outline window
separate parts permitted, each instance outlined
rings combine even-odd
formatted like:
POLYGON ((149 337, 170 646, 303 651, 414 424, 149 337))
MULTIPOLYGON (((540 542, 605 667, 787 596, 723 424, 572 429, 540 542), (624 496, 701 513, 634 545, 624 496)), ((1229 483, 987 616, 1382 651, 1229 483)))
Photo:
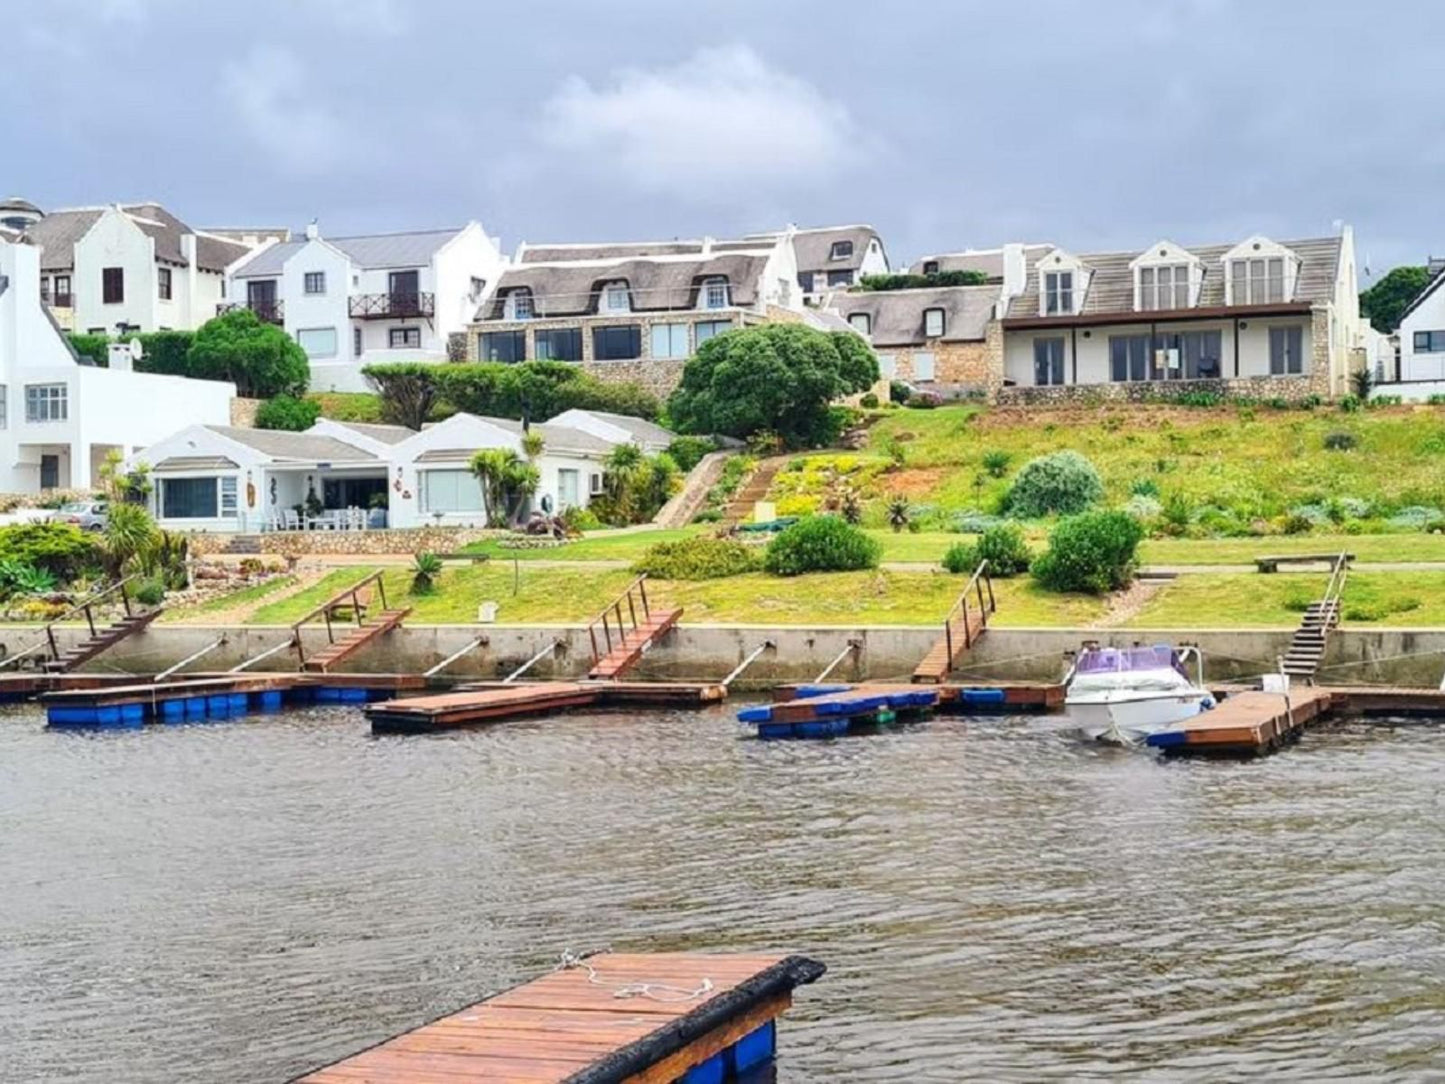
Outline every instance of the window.
POLYGON ((307 295, 324 295, 326 291, 326 279, 324 271, 304 272, 303 281, 303 292, 307 295))
POLYGON ((238 494, 237 478, 233 475, 221 477, 219 482, 220 494, 220 516, 225 517, 233 517, 237 515, 238 505, 238 494))
POLYGON ((591 473, 589 476, 589 495, 596 496, 602 494, 604 490, 604 477, 602 473, 591 473))
POLYGON ((394 348, 420 348, 421 342, 420 328, 415 327, 389 328, 389 347, 394 348))
POLYGON ((480 480, 470 470, 430 470, 420 472, 421 508, 426 513, 480 512, 484 510, 484 501, 480 480))
POLYGON ((363 335, 362 328, 358 326, 353 328, 353 356, 360 357, 363 352, 363 335))
POLYGON ((116 267, 110 267, 102 269, 102 299, 104 304, 118 304, 124 302, 124 272, 122 268, 116 267))
POLYGON ((944 310, 940 308, 930 308, 924 310, 924 338, 941 338, 945 332, 945 321, 944 310))
POLYGON ((1144 334, 1139 335, 1111 336, 1109 340, 1110 366, 1110 379, 1115 382, 1142 381, 1149 379, 1151 336, 1144 334))
POLYGON ((625 312, 630 311, 630 298, 628 284, 624 281, 607 283, 603 292, 603 310, 610 312, 625 312))
POLYGON ((64 383, 50 384, 26 385, 26 421, 32 424, 68 420, 68 386, 64 383))
POLYGON ((915 352, 912 358, 914 379, 920 382, 932 382, 935 378, 935 355, 931 352, 915 352))
POLYGON ((162 300, 172 300, 172 269, 163 267, 157 269, 158 298, 162 300))
POLYGON ((1144 310, 1162 310, 1188 308, 1190 296, 1188 265, 1171 265, 1155 267, 1144 267, 1139 269, 1140 293, 1140 308, 1144 310))
POLYGON ((854 247, 852 240, 841 240, 832 243, 830 251, 830 260, 850 259, 853 255, 854 247))
POLYGON ((580 471, 574 468, 562 468, 557 471, 558 487, 558 511, 577 506, 580 502, 580 471))
POLYGON ((474 276, 470 278, 469 295, 470 300, 474 302, 479 299, 485 289, 485 279, 474 276))
POLYGON ((884 379, 891 379, 896 374, 896 357, 892 354, 878 354, 877 358, 879 366, 880 377, 884 379))
POLYGON ((1034 338, 1034 381, 1037 386, 1065 384, 1064 350, 1065 342, 1064 337, 1034 338))
POLYGON ((854 329, 865 335, 871 334, 871 315, 868 313, 861 312, 852 314, 848 317, 848 321, 854 329))
POLYGON ((216 518, 218 505, 217 498, 218 480, 216 476, 209 477, 161 479, 161 517, 167 519, 183 519, 216 518))
POLYGON ((227 280, 223 277, 219 281, 220 297, 224 300, 227 296, 227 280))
POLYGON ((728 279, 721 277, 714 277, 706 280, 703 285, 703 307, 707 309, 720 309, 729 306, 729 288, 728 279))
POLYGON ((938 274, 940 270, 940 266, 938 261, 926 261, 923 265, 923 274, 928 275, 934 275, 938 274))
POLYGON ((687 324, 654 324, 651 331, 651 356, 656 359, 685 358, 689 353, 689 330, 687 324))
POLYGON ((843 270, 839 271, 829 271, 827 274, 827 286, 848 286, 852 284, 853 280, 853 274, 851 270, 843 270))
POLYGON ((0 384, 0 430, 8 429, 8 390, 6 385, 0 384))
POLYGON ((538 360, 582 361, 582 333, 580 328, 562 328, 549 330, 538 330, 535 334, 535 355, 538 360))
MULTIPOLYGON (((1166 349, 1178 349, 1183 379, 1213 379, 1222 376, 1222 333, 1218 331, 1196 331, 1164 336, 1161 345, 1166 349)), ((1170 377, 1180 376, 1181 372, 1173 372, 1170 377)))
POLYGON ((1269 329, 1270 355, 1270 375, 1283 375, 1300 374, 1304 372, 1302 352, 1302 327, 1273 327, 1269 329))
POLYGON ((812 293, 814 289, 814 276, 813 272, 799 272, 797 278, 800 287, 804 293, 812 293))
POLYGON ((732 329, 733 323, 729 319, 720 321, 708 321, 700 322, 694 325, 695 341, 698 347, 708 340, 732 329))
POLYGON ((54 279, 54 292, 53 296, 54 304, 59 307, 71 307, 71 280, 69 275, 57 275, 54 279))
POLYGON ((1416 331, 1413 336, 1413 353, 1422 353, 1445 352, 1445 331, 1439 330, 1432 331, 1416 331))
POLYGON ((480 335, 479 352, 482 361, 511 363, 526 361, 526 331, 512 331, 486 332, 480 335))
POLYGON ((641 333, 639 325, 625 325, 610 327, 598 327, 593 329, 593 358, 598 361, 617 360, 632 360, 641 357, 641 333))
POLYGON ((534 318, 534 299, 531 289, 523 288, 511 291, 508 295, 509 318, 515 320, 526 320, 534 318))
POLYGON ((1065 271, 1063 272, 1047 272, 1044 277, 1045 303, 1045 314, 1070 314, 1074 312, 1073 297, 1073 272, 1065 271))
POLYGON ((1285 301, 1284 280, 1284 261, 1282 257, 1241 259, 1233 261, 1231 268, 1231 300, 1234 305, 1279 303, 1285 301))
POLYGON ((298 329, 296 333, 297 342, 309 358, 319 358, 334 357, 338 350, 336 327, 323 328, 298 329))

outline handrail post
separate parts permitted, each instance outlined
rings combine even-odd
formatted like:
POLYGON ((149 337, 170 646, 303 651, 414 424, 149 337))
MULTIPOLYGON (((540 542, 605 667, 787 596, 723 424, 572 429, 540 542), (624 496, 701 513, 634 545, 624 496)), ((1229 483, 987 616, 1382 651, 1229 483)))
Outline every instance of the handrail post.
POLYGON ((945 621, 945 635, 946 649, 948 658, 947 660, 950 665, 954 655, 952 640, 951 615, 945 621))
POLYGON ((389 608, 385 594, 384 579, 380 572, 376 576, 378 590, 383 612, 389 608))
POLYGON ((992 585, 991 575, 985 573, 985 578, 987 582, 989 601, 989 608, 990 612, 996 612, 996 603, 992 585))
POLYGON ((362 627, 363 619, 361 609, 360 588, 359 586, 351 591, 351 607, 354 621, 358 628, 362 627))
POLYGON ((323 616, 329 643, 335 643, 334 638, 331 619, 330 607, 328 606, 323 611, 323 616))
POLYGON ((613 607, 618 622, 620 638, 625 639, 625 626, 622 617, 620 607, 620 600, 614 600, 613 607))
POLYGON ((645 617, 650 617, 650 610, 645 587, 646 573, 638 577, 637 583, 642 603, 645 617))
POLYGON ((631 593, 629 592, 627 596, 627 600, 629 604, 629 613, 634 630, 639 626, 636 618, 636 611, 631 593))
POLYGON ((961 613, 965 643, 964 645, 966 650, 971 648, 972 644, 972 640, 970 624, 968 616, 968 599, 965 597, 961 599, 961 613))
POLYGON ((54 622, 46 626, 46 632, 49 643, 52 658, 58 659, 60 655, 54 633, 54 622))
POLYGON ((132 612, 128 593, 125 587, 126 580, 123 579, 118 586, 120 593, 124 610, 128 618, 132 616, 132 612))
POLYGON ((594 665, 599 661, 599 657, 597 649, 597 643, 595 633, 595 623, 588 626, 588 631, 591 644, 592 656, 594 665))
POLYGON ((96 635, 96 630, 91 606, 89 602, 83 605, 83 609, 89 629, 90 635, 93 639, 96 635))

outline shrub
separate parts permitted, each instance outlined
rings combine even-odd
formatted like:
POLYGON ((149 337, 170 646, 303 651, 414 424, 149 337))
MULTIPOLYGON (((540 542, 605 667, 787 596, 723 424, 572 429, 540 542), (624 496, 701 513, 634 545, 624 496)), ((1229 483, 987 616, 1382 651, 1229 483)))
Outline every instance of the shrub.
POLYGON ((1309 533, 1316 524, 1308 517, 1295 511, 1286 515, 1281 526, 1282 533, 1286 535, 1300 535, 1309 533))
POLYGON ((976 554, 979 559, 988 561, 990 573, 1005 579, 1028 571, 1032 558, 1021 528, 1015 523, 1002 523, 986 530, 975 545, 976 554))
POLYGON ((1012 458, 1011 453, 998 449, 991 449, 984 452, 982 459, 982 465, 984 469, 991 477, 998 478, 1004 477, 1012 458))
POLYGON ((944 569, 948 572, 955 575, 967 573, 971 574, 978 566, 980 559, 976 543, 959 541, 953 544, 945 551, 941 563, 944 569))
POLYGON ((1341 412, 1350 413, 1357 413, 1361 408, 1361 400, 1353 395, 1347 395, 1342 397, 1338 402, 1338 406, 1341 412))
POLYGON ((233 310, 210 320, 195 332, 187 356, 188 375, 198 378, 232 381, 241 397, 268 398, 283 394, 299 395, 304 393, 309 377, 309 365, 305 352, 282 328, 262 322, 252 310, 242 308, 233 310))
POLYGON ((1408 506, 1397 511, 1388 521, 1389 526, 1414 530, 1425 530, 1445 522, 1445 514, 1435 507, 1421 506, 1408 506))
POLYGON ((864 275, 859 280, 859 285, 864 292, 889 291, 921 288, 984 285, 988 283, 987 273, 979 270, 950 270, 925 274, 899 273, 864 275))
POLYGON ((870 392, 863 395, 858 404, 865 409, 877 409, 879 406, 879 400, 876 394, 870 392))
POLYGON ((720 522, 723 517, 723 513, 721 509, 715 508, 704 508, 695 515, 691 521, 695 524, 703 524, 720 522))
MULTIPOLYGON (((912 393, 912 388, 905 382, 895 380, 890 382, 889 392, 891 401, 898 404, 906 403, 912 393)), ((1442 401, 1445 401, 1445 396, 1441 396, 1442 401)))
POLYGON ((1370 393, 1374 386, 1374 380, 1372 372, 1367 368, 1363 368, 1354 371, 1350 377, 1350 382, 1356 397, 1363 402, 1369 400, 1370 393))
POLYGON ((133 593, 135 600, 145 606, 157 606, 163 601, 166 591, 164 583, 160 579, 152 578, 140 582, 136 587, 133 593))
POLYGON ((768 546, 764 561, 765 570, 775 575, 788 576, 817 571, 847 571, 877 567, 881 554, 881 545, 859 529, 835 517, 822 516, 803 519, 781 532, 768 546))
POLYGON ((1166 532, 1173 535, 1182 535, 1189 526, 1193 511, 1190 501, 1182 492, 1175 491, 1166 497, 1161 506, 1161 515, 1165 525, 1166 532))
POLYGON ((1137 546, 1143 537, 1143 529, 1135 519, 1120 511, 1096 511, 1069 517, 1060 522, 1051 534, 1047 552, 1033 562, 1033 576, 1044 588, 1055 591, 1099 594, 1124 588, 1131 582, 1136 565, 1137 546))
POLYGON ((716 444, 710 437, 692 436, 680 436, 673 439, 666 450, 668 454, 682 472, 689 472, 708 454, 716 449, 716 444))
POLYGON ((731 539, 698 536, 681 540, 658 543, 647 550, 633 567, 635 572, 666 580, 701 580, 728 577, 756 571, 762 566, 762 554, 759 549, 731 539))
POLYGON ((96 570, 100 562, 99 547, 94 537, 70 524, 35 522, 17 524, 0 528, 0 562, 12 562, 48 571, 62 583, 68 582, 83 573, 96 570))
POLYGON ((1006 507, 1010 514, 1023 518, 1034 518, 1056 513, 1067 515, 1081 512, 1103 497, 1104 487, 1097 472, 1088 459, 1074 451, 1060 451, 1033 459, 1022 468, 1015 478, 1006 501, 1006 507))
POLYGON ((16 594, 43 594, 53 591, 57 584, 56 577, 47 569, 39 568, 14 560, 0 561, 0 596, 8 596, 16 594))
POLYGON ((285 394, 265 401, 258 408, 255 419, 256 429, 271 430, 304 431, 314 425, 321 412, 320 404, 310 399, 299 399, 285 394))
POLYGON ((1351 450, 1357 446, 1358 438, 1352 433, 1345 431, 1335 431, 1327 434, 1323 439, 1323 446, 1326 450, 1339 451, 1351 450))
POLYGON ((1161 492, 1157 482, 1151 478, 1144 477, 1134 481, 1131 487, 1131 495, 1157 498, 1161 492))
POLYGON ((428 552, 418 552, 414 558, 411 594, 419 596, 432 594, 436 587, 436 582, 443 570, 443 562, 436 554, 428 552))
POLYGON ((942 398, 938 393, 927 390, 919 390, 909 396, 904 405, 914 409, 934 409, 942 404, 942 398))
POLYGON ((577 505, 570 505, 562 511, 560 518, 566 531, 571 534, 603 528, 603 522, 590 509, 577 505))
POLYGON ((1004 522, 1000 517, 992 515, 976 510, 966 510, 955 515, 951 523, 947 529, 958 533, 973 534, 981 534, 995 525, 1004 522))
POLYGON ((886 518, 889 525, 895 533, 900 532, 909 525, 911 518, 910 504, 906 497, 900 496, 894 496, 889 500, 886 511, 886 518))
POLYGON ((1135 495, 1130 498, 1122 508, 1126 513, 1143 522, 1147 523, 1161 516, 1164 507, 1159 500, 1154 497, 1145 495, 1135 495))

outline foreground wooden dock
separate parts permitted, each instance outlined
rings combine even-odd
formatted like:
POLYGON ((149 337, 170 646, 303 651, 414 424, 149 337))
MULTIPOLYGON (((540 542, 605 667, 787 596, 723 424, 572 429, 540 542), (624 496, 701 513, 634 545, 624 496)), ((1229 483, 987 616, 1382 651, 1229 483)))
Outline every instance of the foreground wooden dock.
POLYGON ((465 1084, 473 1082, 573 1082, 577 1084, 672 1084, 716 1084, 756 1070, 774 1057, 777 1019, 791 1006, 793 990, 822 976, 822 964, 800 956, 605 953, 570 962, 570 966, 472 1005, 296 1079, 307 1084, 465 1084))
POLYGON ((1288 697, 1280 693, 1251 690, 1228 695, 1215 709, 1203 712, 1177 729, 1148 736, 1146 744, 1172 754, 1225 754, 1258 753, 1270 751, 1295 738, 1310 724, 1327 715, 1342 698, 1329 688, 1303 687, 1292 690, 1288 697))
POLYGON ((702 706, 726 699, 727 689, 719 683, 595 681, 549 681, 541 682, 477 682, 448 693, 388 700, 367 705, 365 712, 375 732, 418 733, 586 707, 615 708, 634 706, 702 706))

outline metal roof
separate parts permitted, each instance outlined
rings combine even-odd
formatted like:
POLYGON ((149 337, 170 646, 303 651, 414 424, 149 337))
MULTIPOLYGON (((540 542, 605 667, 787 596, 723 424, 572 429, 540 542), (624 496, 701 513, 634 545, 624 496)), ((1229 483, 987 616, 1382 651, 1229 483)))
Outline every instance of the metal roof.
POLYGON ((332 437, 286 431, 250 429, 225 426, 205 426, 208 430, 242 444, 274 459, 301 462, 351 462, 380 461, 372 453, 332 437))
MULTIPOLYGON (((375 269, 423 267, 429 265, 435 252, 460 233, 460 229, 342 237, 323 237, 319 239, 339 250, 361 269, 375 269)), ((236 277, 266 277, 280 275, 285 263, 309 241, 304 238, 271 245, 236 270, 236 277)))

